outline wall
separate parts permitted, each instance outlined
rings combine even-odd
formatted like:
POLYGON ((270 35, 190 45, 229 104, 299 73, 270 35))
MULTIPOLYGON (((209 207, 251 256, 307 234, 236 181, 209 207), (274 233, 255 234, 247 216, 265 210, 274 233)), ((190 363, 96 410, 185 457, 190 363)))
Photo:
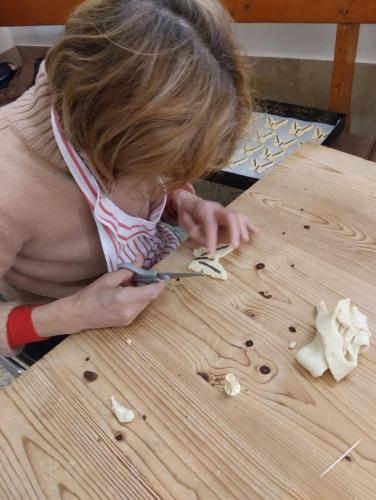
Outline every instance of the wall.
POLYGON ((0 52, 4 52, 13 47, 14 46, 14 42, 10 31, 8 28, 0 28, 0 52))
MULTIPOLYGON (((236 38, 247 54, 256 57, 253 67, 256 89, 261 97, 326 109, 328 105, 331 73, 331 61, 333 57, 336 29, 336 25, 238 24, 235 28, 236 38)), ((376 25, 365 25, 361 27, 353 94, 352 131, 362 133, 376 133, 376 49, 376 25)), ((19 27, 10 29, 0 28, 0 52, 6 51, 3 47, 8 45, 13 36, 14 43, 19 46, 32 45, 48 46, 52 44, 62 31, 62 26, 48 26, 44 27, 19 27)))
MULTIPOLYGON (((239 43, 245 50, 248 55, 260 57, 276 57, 321 60, 331 60, 333 56, 336 29, 336 25, 299 24, 301 25, 287 24, 236 24, 235 29, 236 37, 239 43)), ((17 27, 9 29, 16 45, 51 45, 63 29, 59 26, 46 26, 44 27, 17 27)), ((364 63, 376 63, 376 25, 363 25, 361 28, 357 61, 364 63)))

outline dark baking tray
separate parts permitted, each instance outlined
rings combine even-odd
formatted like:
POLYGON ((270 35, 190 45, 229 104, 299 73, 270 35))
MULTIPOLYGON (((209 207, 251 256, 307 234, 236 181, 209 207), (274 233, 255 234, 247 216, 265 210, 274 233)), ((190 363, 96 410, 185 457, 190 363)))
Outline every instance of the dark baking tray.
MULTIPOLYGON (((341 133, 344 129, 346 116, 345 114, 321 110, 314 108, 268 100, 260 100, 255 107, 254 111, 259 112, 263 112, 285 117, 314 122, 322 123, 335 126, 333 129, 321 145, 330 146, 341 133)), ((207 180, 231 187, 246 190, 260 179, 224 171, 220 171, 208 177, 207 180)))

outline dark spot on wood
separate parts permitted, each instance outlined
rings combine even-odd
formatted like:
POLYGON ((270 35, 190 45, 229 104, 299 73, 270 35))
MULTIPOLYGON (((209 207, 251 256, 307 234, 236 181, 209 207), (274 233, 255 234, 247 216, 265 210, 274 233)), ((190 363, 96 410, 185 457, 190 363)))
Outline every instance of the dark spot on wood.
POLYGON ((122 432, 118 431, 117 430, 114 434, 114 437, 116 441, 120 441, 119 442, 124 440, 124 436, 122 432))
POLYGON ((307 188, 304 188, 305 191, 307 191, 307 188))
POLYGON ((180 278, 176 278, 176 281, 179 282, 180 280, 180 278))
POLYGON ((98 377, 97 373, 94 373, 96 372, 86 370, 83 374, 84 379, 89 382, 95 381, 98 377))
POLYGON ((245 4, 244 7, 247 11, 248 10, 250 9, 250 5, 249 4, 245 4))
POLYGON ((90 359, 90 358, 88 355, 85 359, 85 361, 89 361, 90 359))
POLYGON ((260 370, 261 373, 265 375, 270 373, 271 372, 271 368, 270 367, 266 365, 262 365, 259 370, 260 370))
POLYGON ((143 420, 147 421, 145 420, 147 420, 147 416, 146 415, 142 415, 143 420))
POLYGON ((263 291, 259 291, 258 293, 263 297, 266 299, 268 299, 272 298, 272 295, 267 292, 263 291))
POLYGON ((341 8, 343 9, 339 9, 339 13, 342 15, 348 15, 349 13, 349 9, 341 8))
POLYGON ((303 212, 305 210, 302 208, 299 210, 303 212))
POLYGON ((291 268, 294 268, 295 266, 296 265, 292 263, 291 266, 291 268))
POLYGON ((310 230, 310 225, 304 225, 304 228, 308 230, 310 230))
POLYGON ((252 347, 254 344, 252 340, 247 340, 245 343, 246 346, 248 347, 252 347))
POLYGON ((343 458, 346 460, 350 462, 352 462, 352 459, 350 455, 347 455, 343 458))
POLYGON ((291 333, 296 333, 296 328, 292 326, 291 327, 290 325, 289 330, 291 333))
POLYGON ((254 267, 258 270, 262 270, 261 269, 265 268, 265 264, 261 263, 259 263, 254 267))
POLYGON ((282 232, 281 234, 284 235, 286 235, 286 232, 282 232))
POLYGON ((204 372, 198 372, 197 374, 201 377, 207 382, 209 383, 210 378, 208 373, 204 372))
POLYGON ((254 318, 256 317, 256 315, 253 311, 249 310, 244 310, 246 311, 242 311, 249 317, 254 318))

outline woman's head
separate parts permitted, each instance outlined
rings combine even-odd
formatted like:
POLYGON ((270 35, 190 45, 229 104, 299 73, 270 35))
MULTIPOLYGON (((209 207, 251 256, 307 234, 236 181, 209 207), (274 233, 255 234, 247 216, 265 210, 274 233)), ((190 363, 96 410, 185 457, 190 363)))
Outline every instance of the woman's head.
POLYGON ((174 188, 225 165, 247 120, 250 107, 247 79, 232 38, 230 17, 216 0, 88 0, 76 9, 68 21, 63 37, 49 52, 46 62, 47 73, 54 93, 54 104, 61 119, 64 132, 73 145, 87 154, 105 184, 109 185, 122 176, 154 180, 158 175, 174 188))

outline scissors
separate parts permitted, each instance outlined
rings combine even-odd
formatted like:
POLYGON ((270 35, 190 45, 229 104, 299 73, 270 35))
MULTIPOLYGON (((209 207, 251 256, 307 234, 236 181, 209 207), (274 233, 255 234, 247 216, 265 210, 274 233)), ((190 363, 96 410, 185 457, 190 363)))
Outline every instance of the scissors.
POLYGON ((118 266, 118 269, 126 269, 134 273, 133 281, 137 283, 142 283, 147 284, 163 282, 168 280, 184 278, 191 277, 197 277, 203 275, 200 273, 179 273, 161 272, 154 270, 145 270, 136 266, 131 263, 123 263, 118 266))

